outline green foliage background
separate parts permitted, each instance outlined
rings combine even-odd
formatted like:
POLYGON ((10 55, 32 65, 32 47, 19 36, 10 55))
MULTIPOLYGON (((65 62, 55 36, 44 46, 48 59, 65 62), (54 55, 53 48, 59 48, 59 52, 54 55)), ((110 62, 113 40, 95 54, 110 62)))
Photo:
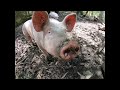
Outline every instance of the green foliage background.
MULTIPOLYGON (((31 19, 31 18, 33 11, 15 11, 15 27, 19 26, 20 25, 29 19, 31 19)), ((103 22, 105 23, 105 15, 105 11, 89 11, 88 12, 86 16, 86 17, 90 17, 88 18, 93 19, 95 17, 99 19, 103 22), (103 12, 104 12, 104 14, 102 13, 103 12)), ((70 11, 72 12, 76 12, 78 16, 78 17, 82 15, 85 15, 86 11, 70 11)), ((63 11, 66 12, 68 11, 63 11)), ((62 10, 61 12, 63 12, 62 10)))

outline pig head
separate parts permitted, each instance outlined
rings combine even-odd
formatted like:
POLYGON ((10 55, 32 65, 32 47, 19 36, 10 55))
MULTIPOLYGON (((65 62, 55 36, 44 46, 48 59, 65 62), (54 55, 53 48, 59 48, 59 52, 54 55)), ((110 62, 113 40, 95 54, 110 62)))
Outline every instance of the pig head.
POLYGON ((79 52, 80 48, 77 42, 77 41, 69 39, 68 38, 67 32, 69 32, 70 33, 73 29, 76 22, 76 14, 74 13, 72 13, 68 15, 64 18, 62 22, 60 22, 57 20, 50 18, 49 17, 47 12, 43 11, 34 11, 32 17, 32 19, 25 22, 23 25, 22 29, 23 33, 26 37, 28 39, 31 41, 34 40, 39 48, 40 49, 47 55, 48 53, 56 57, 61 58, 64 60, 72 60, 76 57, 79 52))

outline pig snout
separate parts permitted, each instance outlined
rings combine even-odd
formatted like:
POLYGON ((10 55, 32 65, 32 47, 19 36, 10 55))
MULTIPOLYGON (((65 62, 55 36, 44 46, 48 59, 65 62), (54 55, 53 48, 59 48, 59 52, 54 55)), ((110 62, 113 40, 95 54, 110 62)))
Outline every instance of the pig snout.
POLYGON ((76 41, 69 41, 67 45, 65 45, 62 49, 61 47, 60 53, 60 57, 65 60, 73 60, 78 54, 80 50, 80 47, 76 41))

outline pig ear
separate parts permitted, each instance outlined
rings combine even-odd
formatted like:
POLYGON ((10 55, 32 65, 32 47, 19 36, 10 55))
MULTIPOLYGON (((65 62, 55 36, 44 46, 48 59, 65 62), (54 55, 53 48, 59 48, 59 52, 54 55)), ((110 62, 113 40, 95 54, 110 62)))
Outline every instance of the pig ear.
POLYGON ((48 17, 49 19, 48 14, 48 13, 44 11, 35 11, 33 12, 32 21, 33 25, 35 30, 38 32, 42 31, 44 29, 42 29, 44 25, 48 22, 48 17))
POLYGON ((69 32, 71 32, 75 24, 76 20, 76 14, 74 13, 67 15, 62 22, 66 25, 68 33, 69 32))

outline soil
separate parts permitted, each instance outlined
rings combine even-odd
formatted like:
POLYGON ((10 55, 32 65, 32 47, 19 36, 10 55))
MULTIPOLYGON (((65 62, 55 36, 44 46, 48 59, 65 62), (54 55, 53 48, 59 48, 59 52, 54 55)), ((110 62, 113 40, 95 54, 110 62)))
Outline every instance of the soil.
MULTIPOLYGON (((72 31, 73 35, 75 32, 77 40, 80 44, 81 50, 81 52, 79 56, 74 59, 76 60, 68 61, 60 60, 50 55, 48 58, 48 60, 45 59, 45 56, 35 43, 33 44, 27 41, 24 36, 21 30, 22 26, 23 25, 21 25, 15 29, 15 78, 18 79, 104 79, 105 71, 105 30, 100 30, 100 27, 104 27, 106 26, 101 24, 101 23, 88 20, 84 18, 84 19, 77 17, 77 19, 79 22, 76 26, 75 30, 72 31)), ((70 13, 72 12, 69 12, 68 12, 63 11, 59 12, 59 21, 62 21, 64 17, 70 13)))

